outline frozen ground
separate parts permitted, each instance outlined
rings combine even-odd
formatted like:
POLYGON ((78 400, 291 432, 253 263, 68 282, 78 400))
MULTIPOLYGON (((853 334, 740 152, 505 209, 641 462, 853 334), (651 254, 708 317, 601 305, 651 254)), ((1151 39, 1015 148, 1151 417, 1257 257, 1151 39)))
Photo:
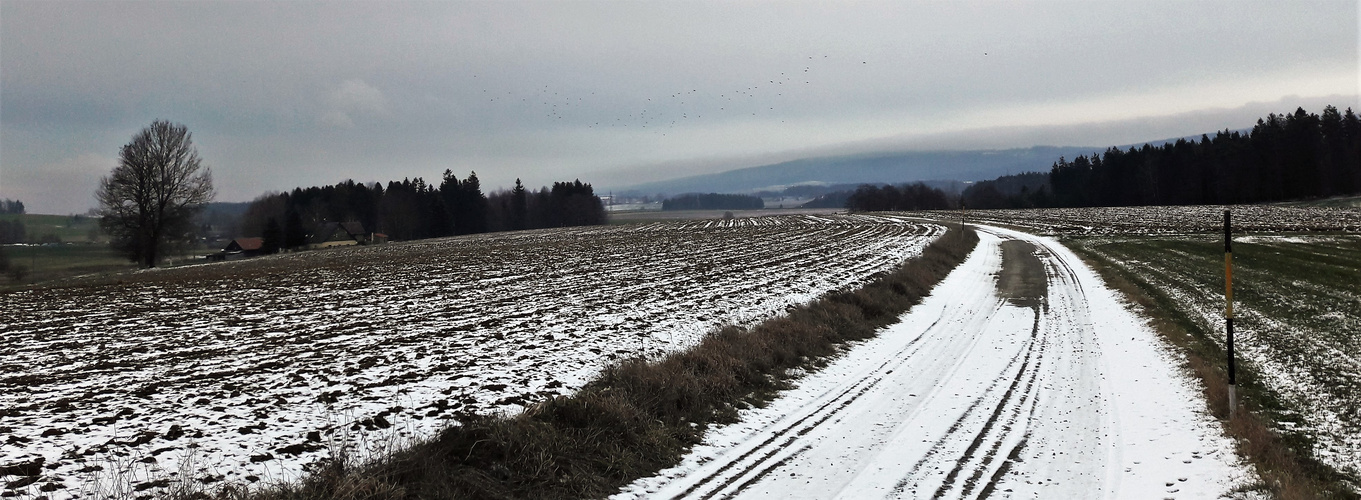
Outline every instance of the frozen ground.
POLYGON ((1217 498, 1255 479, 1239 461, 1215 420, 1203 413, 1197 390, 1179 370, 1178 362, 1081 260, 1052 240, 988 227, 975 253, 897 324, 852 349, 828 367, 809 376, 766 408, 746 410, 739 423, 715 429, 679 466, 628 486, 616 498, 730 498, 1217 498), (1036 257, 1030 264, 1042 270, 1039 289, 1002 285, 1003 240, 1023 240, 1021 254, 1011 242, 1009 270, 1027 253, 1036 257))
POLYGON ((0 294, 0 466, 39 465, 41 476, 0 475, 0 495, 88 497, 99 479, 106 494, 118 488, 154 491, 181 481, 265 482, 296 477, 309 464, 343 447, 359 455, 442 428, 459 412, 513 412, 548 395, 572 392, 611 360, 686 347, 721 323, 749 324, 835 289, 854 286, 920 252, 944 228, 888 216, 798 215, 508 233, 286 255, 252 260, 138 273, 119 283, 0 294))

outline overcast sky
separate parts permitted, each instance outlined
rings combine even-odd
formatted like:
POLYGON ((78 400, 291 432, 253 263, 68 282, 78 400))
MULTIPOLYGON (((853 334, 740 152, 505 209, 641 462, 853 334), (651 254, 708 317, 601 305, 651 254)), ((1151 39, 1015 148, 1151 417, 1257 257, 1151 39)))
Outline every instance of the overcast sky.
POLYGON ((214 175, 219 201, 247 201, 266 191, 355 180, 364 182, 477 171, 486 191, 510 186, 518 176, 532 187, 575 178, 606 188, 822 154, 891 149, 961 149, 1051 145, 1105 146, 1249 126, 1267 112, 1320 111, 1323 104, 1357 107, 1359 22, 1356 0, 1332 2, 807 2, 210 2, 0 1, 0 198, 21 199, 33 213, 80 213, 93 206, 98 179, 114 168, 119 147, 156 118, 185 124, 214 175))

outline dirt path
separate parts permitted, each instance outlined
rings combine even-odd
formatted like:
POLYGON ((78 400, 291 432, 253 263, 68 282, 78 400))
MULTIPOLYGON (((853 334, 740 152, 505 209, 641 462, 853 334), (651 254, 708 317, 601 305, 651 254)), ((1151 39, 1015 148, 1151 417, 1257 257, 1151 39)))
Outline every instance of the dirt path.
POLYGON ((1014 232, 988 229, 976 252, 899 323, 850 351, 845 357, 809 377, 767 408, 746 411, 741 423, 716 430, 678 467, 629 486, 619 498, 1216 498, 1248 478, 1212 420, 1196 411, 1200 404, 1154 338, 1072 254, 1054 242, 1014 232))
POLYGON ((997 291, 998 295, 1007 299, 1013 305, 1021 307, 1040 307, 1048 297, 1048 280, 1044 267, 1037 254, 1038 250, 1033 244, 1018 240, 1007 240, 1000 244, 1002 255, 1001 269, 998 274, 997 291))

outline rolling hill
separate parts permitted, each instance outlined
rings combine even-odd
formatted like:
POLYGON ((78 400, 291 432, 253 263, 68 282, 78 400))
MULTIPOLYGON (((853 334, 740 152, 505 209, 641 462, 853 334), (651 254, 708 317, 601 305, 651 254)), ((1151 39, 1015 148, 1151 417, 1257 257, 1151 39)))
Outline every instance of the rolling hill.
POLYGON ((802 159, 779 163, 634 185, 618 190, 643 194, 676 194, 694 192, 738 193, 780 189, 787 186, 806 184, 828 184, 899 183, 930 180, 963 181, 987 180, 1003 175, 1032 171, 1046 171, 1061 155, 1069 158, 1102 150, 1104 148, 1035 146, 1037 147, 1000 150, 892 152, 802 159))

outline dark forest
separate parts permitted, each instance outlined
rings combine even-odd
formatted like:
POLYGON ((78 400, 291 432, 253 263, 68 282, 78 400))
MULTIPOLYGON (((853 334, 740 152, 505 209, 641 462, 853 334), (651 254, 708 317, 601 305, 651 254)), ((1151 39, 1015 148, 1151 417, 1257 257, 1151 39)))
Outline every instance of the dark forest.
POLYGON ((1002 208, 1233 204, 1272 202, 1358 194, 1361 190, 1361 122, 1350 108, 1341 113, 1330 105, 1318 116, 1300 108, 1290 114, 1272 114, 1261 120, 1247 133, 1225 130, 1193 140, 1182 139, 1156 147, 1148 144, 1123 150, 1112 146, 1103 153, 1055 161, 1047 173, 1032 173, 1008 176, 975 184, 964 191, 961 199, 967 208, 1002 208))
POLYGON ((595 194, 591 185, 580 181, 558 182, 535 191, 525 188, 518 178, 513 189, 484 195, 475 172, 461 180, 446 170, 439 185, 428 183, 421 178, 392 181, 385 187, 378 183, 363 184, 348 180, 332 186, 296 188, 290 192, 266 194, 253 201, 242 218, 239 232, 244 235, 280 239, 279 248, 292 248, 305 245, 313 229, 326 222, 358 222, 368 231, 386 234, 391 240, 409 240, 499 231, 602 224, 607 221, 603 203, 595 194))
POLYGON ((705 194, 692 193, 669 198, 663 201, 662 210, 737 210, 760 209, 764 208, 764 201, 759 197, 750 195, 709 193, 705 194))

